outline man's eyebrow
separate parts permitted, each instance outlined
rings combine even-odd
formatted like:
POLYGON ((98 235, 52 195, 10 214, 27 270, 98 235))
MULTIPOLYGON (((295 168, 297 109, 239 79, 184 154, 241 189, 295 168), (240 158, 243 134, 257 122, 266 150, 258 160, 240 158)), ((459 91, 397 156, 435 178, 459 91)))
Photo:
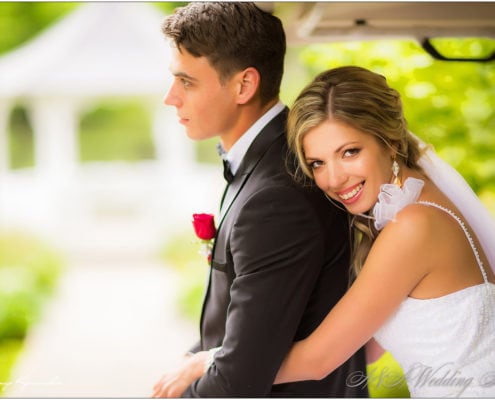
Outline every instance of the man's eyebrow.
POLYGON ((175 72, 177 73, 172 73, 174 77, 183 78, 193 81, 197 81, 197 79, 191 76, 186 73, 182 72, 175 72))

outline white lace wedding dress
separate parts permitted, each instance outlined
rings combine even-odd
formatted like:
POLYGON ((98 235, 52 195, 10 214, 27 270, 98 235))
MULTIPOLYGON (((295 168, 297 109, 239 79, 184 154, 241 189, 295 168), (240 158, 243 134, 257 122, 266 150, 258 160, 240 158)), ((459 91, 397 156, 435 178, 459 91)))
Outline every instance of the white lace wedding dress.
MULTIPOLYGON (((460 225, 463 229, 476 257, 484 283, 460 290, 441 297, 423 300, 409 297, 403 302, 397 312, 375 333, 375 338, 383 348, 389 351, 402 367, 412 397, 495 397, 495 285, 489 282, 475 246, 461 220, 451 211, 433 203, 419 202, 425 206, 436 207, 450 214, 460 225)), ((384 225, 393 218, 399 209, 416 201, 423 185, 421 181, 409 177, 402 190, 404 203, 386 217, 381 217, 378 222, 384 225)), ((381 215, 378 208, 376 214, 381 215)))

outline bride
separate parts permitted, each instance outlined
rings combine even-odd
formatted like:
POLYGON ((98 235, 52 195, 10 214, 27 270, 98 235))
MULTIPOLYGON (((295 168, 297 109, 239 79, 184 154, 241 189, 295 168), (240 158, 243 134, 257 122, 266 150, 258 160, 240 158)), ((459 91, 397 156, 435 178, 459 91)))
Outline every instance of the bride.
MULTIPOLYGON (((322 379, 344 362, 357 350, 373 338, 397 360, 402 367, 412 397, 495 397, 495 226, 493 219, 460 175, 407 130, 399 94, 388 86, 384 77, 363 68, 350 66, 333 69, 320 74, 300 94, 289 114, 288 137, 290 149, 298 155, 300 179, 309 178, 334 202, 349 213, 353 229, 353 268, 355 280, 345 295, 310 336, 294 344, 283 362, 275 380, 276 384, 293 381, 322 379)), ((189 380, 197 379, 204 371, 202 363, 208 368, 214 360, 214 353, 220 349, 195 354, 188 362, 189 380)), ((168 393, 177 396, 190 382, 181 380, 168 393)), ((348 377, 348 384, 353 384, 352 377, 348 377)))
POLYGON ((330 200, 340 203, 353 217, 355 242, 353 263, 356 279, 346 294, 314 332, 307 338, 295 344, 284 361, 275 383, 323 378, 373 337, 394 356, 403 369, 412 397, 486 397, 495 395, 495 281, 492 269, 495 264, 495 232, 492 219, 460 176, 424 147, 407 129, 399 94, 388 86, 384 77, 359 67, 341 67, 320 74, 299 96, 289 114, 288 129, 289 144, 298 157, 301 171, 313 180, 330 200))

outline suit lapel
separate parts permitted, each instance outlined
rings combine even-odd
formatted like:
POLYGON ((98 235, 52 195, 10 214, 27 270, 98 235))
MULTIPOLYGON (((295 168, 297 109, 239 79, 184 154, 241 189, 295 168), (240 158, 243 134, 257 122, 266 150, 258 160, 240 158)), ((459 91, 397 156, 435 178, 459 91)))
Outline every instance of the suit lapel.
MULTIPOLYGON (((201 319, 201 328, 203 331, 203 326, 205 314, 205 308, 209 298, 216 295, 215 291, 212 292, 212 283, 213 275, 215 270, 225 271, 231 271, 227 268, 226 241, 229 239, 226 237, 227 233, 222 230, 223 224, 236 199, 244 186, 253 170, 276 139, 283 135, 285 131, 285 124, 288 110, 287 108, 269 122, 263 129, 253 142, 246 153, 232 182, 227 186, 223 201, 219 224, 217 230, 217 236, 214 242, 212 265, 210 271, 208 287, 205 293, 205 298, 203 304, 201 319)), ((202 349, 205 349, 204 336, 202 333, 201 337, 202 349)))
POLYGON ((250 174, 274 141, 285 132, 285 123, 287 116, 288 109, 286 108, 270 121, 263 129, 255 139, 249 148, 241 163, 237 172, 232 182, 228 185, 223 199, 221 211, 219 228, 245 183, 250 174))

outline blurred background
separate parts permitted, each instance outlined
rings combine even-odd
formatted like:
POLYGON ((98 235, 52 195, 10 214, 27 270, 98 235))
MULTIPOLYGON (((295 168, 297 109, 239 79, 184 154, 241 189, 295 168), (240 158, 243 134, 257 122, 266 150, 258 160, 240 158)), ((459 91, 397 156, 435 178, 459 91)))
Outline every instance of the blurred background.
MULTIPOLYGON (((160 21, 180 3, 138 3, 0 2, 0 392, 6 397, 146 397, 163 371, 174 365, 196 338, 202 293, 208 271, 191 226, 191 214, 198 212, 216 213, 224 185, 214 140, 198 143, 190 141, 176 121, 175 110, 161 103, 171 78, 168 73, 168 47, 160 31, 160 21)), ((456 167, 495 216, 495 70, 493 62, 449 62, 434 60, 414 39, 401 39, 289 42, 281 99, 289 106, 306 83, 324 69, 349 64, 364 66, 386 76, 390 85, 401 92, 410 129, 435 148, 441 157, 456 167)), ((494 40, 473 38, 464 40, 445 40, 440 44, 452 54, 486 55, 495 50, 494 40)), ((287 10, 281 2, 273 10, 285 23, 287 10)), ((408 396, 403 386, 392 397, 408 396)), ((389 392, 375 392, 381 398, 389 392)))

